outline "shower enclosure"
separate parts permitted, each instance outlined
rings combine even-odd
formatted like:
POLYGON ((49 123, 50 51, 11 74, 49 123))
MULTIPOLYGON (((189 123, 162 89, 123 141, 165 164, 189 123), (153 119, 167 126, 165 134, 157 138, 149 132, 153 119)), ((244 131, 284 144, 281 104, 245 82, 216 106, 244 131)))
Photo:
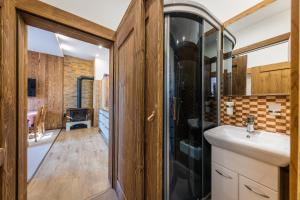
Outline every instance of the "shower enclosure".
POLYGON ((218 126, 220 119, 220 73, 221 25, 207 10, 200 5, 196 4, 176 3, 165 4, 165 39, 164 96, 164 194, 164 199, 169 200, 197 200, 209 198, 211 187, 211 151, 210 146, 205 139, 203 134, 205 130, 218 126))

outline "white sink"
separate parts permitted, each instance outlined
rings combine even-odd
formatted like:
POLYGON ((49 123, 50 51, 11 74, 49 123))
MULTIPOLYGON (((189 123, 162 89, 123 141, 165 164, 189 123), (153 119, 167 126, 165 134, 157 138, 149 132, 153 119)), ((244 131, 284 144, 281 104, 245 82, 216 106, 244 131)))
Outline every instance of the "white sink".
POLYGON ((262 161, 279 167, 284 167, 289 165, 290 159, 290 137, 286 135, 267 132, 261 131, 255 134, 250 134, 247 132, 245 127, 239 127, 224 125, 208 130, 204 133, 205 137, 210 144, 218 147, 262 161))

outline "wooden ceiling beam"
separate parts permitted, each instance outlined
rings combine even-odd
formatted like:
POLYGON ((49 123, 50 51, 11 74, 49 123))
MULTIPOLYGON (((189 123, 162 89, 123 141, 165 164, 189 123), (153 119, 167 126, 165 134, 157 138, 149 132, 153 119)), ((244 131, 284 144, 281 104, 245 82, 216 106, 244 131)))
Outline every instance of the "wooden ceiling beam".
POLYGON ((226 28, 230 25, 250 15, 267 6, 271 4, 277 0, 263 0, 263 1, 253 6, 246 10, 235 16, 223 23, 223 26, 226 28))
POLYGON ((84 30, 88 33, 111 41, 114 41, 115 33, 114 31, 110 29, 95 23, 87 20, 78 16, 65 11, 37 0, 17 0, 15 5, 17 9, 34 15, 48 19, 61 24, 64 25, 77 29, 84 30))

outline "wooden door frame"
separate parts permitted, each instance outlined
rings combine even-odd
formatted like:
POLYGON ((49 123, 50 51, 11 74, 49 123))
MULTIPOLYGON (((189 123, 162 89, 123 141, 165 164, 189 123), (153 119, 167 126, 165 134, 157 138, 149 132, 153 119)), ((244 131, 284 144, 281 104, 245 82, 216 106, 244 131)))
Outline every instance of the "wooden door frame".
POLYGON ((299 0, 291 0, 292 2, 291 31, 291 75, 291 152, 290 157, 291 155, 290 168, 290 200, 300 200, 300 159, 299 154, 300 156, 300 139, 299 134, 300 126, 299 119, 300 109, 299 105, 300 95, 299 91, 300 73, 299 67, 300 63, 300 58, 299 53, 300 55, 299 32, 300 34, 299 27, 300 7, 299 0))
MULTIPOLYGON (((31 13, 25 12, 17 8, 16 12, 17 24, 17 34, 16 60, 18 81, 17 90, 17 107, 19 112, 17 112, 17 141, 16 140, 17 148, 17 169, 16 167, 17 175, 17 184, 16 195, 18 199, 25 200, 27 199, 27 158, 24 153, 27 149, 27 138, 23 136, 27 134, 27 129, 18 127, 26 127, 26 122, 23 115, 19 111, 27 111, 27 104, 23 102, 25 97, 27 99, 27 91, 25 81, 26 83, 26 57, 25 53, 28 49, 20 51, 19 46, 23 44, 27 39, 26 31, 24 31, 27 25, 28 25, 47 30, 55 33, 59 33, 71 37, 96 45, 100 45, 110 49, 109 67, 110 73, 109 86, 110 84, 109 93, 109 112, 110 116, 109 123, 109 131, 110 135, 109 140, 109 178, 112 186, 114 189, 114 162, 113 158, 114 154, 114 105, 114 64, 113 60, 114 54, 114 41, 106 39, 108 34, 98 35, 91 34, 89 30, 84 28, 76 28, 63 24, 58 20, 56 21, 52 18, 45 18, 45 16, 40 16, 35 13, 31 13)), ((63 11, 58 11, 63 13, 65 17, 71 21, 73 16, 63 11)), ((97 25, 95 29, 100 28, 97 25)), ((93 33, 97 33, 96 29, 93 33)), ((55 9, 51 7, 52 10, 55 9)))

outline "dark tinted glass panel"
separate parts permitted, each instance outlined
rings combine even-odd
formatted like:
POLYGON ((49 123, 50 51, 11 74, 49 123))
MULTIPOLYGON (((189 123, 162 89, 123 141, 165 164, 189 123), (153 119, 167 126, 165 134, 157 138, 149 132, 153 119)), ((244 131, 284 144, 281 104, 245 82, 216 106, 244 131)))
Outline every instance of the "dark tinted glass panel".
MULTIPOLYGON (((218 79, 219 67, 218 63, 219 35, 219 31, 208 23, 204 21, 204 28, 203 57, 204 61, 203 72, 203 100, 202 104, 204 108, 203 111, 203 119, 202 123, 203 127, 203 132, 218 125, 219 107, 218 101, 219 97, 218 79)), ((202 183, 203 197, 210 193, 211 189, 211 146, 203 136, 202 145, 202 183)))
POLYGON ((166 15, 165 20, 166 29, 165 34, 165 100, 164 104, 165 110, 165 169, 165 194, 166 199, 177 200, 195 200, 202 199, 210 194, 210 173, 211 168, 210 147, 204 138, 204 130, 214 127, 218 125, 218 87, 219 83, 218 74, 218 65, 219 31, 214 28, 207 23, 200 17, 195 15, 184 13, 173 13, 166 15))
POLYGON ((202 74, 202 46, 203 20, 193 15, 184 14, 171 14, 170 21, 169 43, 169 65, 167 68, 168 80, 168 97, 167 101, 168 105, 169 141, 169 198, 173 200, 196 199, 201 197, 201 145, 202 141, 201 132, 202 108, 201 104, 202 100, 202 90, 201 86, 202 74))
POLYGON ((224 57, 223 64, 223 70, 222 74, 223 82, 223 94, 224 96, 228 95, 232 95, 232 53, 234 44, 233 43, 229 38, 224 35, 224 50, 223 59, 224 57))

